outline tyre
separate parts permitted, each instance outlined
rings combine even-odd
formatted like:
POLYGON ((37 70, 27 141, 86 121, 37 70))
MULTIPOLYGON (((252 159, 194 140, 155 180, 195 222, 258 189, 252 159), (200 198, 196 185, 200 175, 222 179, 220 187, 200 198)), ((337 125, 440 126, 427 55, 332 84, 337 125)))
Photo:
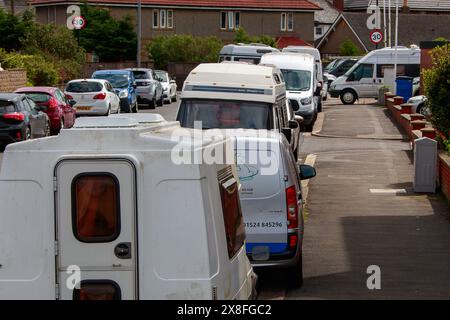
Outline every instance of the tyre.
POLYGON ((137 100, 132 108, 132 113, 138 113, 138 105, 137 100))
POLYGON ((177 100, 177 94, 175 93, 174 97, 171 98, 171 102, 176 102, 177 100))
POLYGON ((162 106, 164 105, 164 99, 162 95, 160 98, 160 100, 158 100, 157 106, 161 107, 162 106))
POLYGON ((354 104, 357 99, 357 95, 356 94, 353 90, 347 89, 345 90, 343 90, 343 91, 340 95, 341 102, 346 105, 350 105, 354 104))
POLYGON ((31 133, 31 128, 27 126, 26 130, 25 131, 24 139, 22 140, 30 140, 32 138, 31 133))
POLYGON ((106 116, 110 116, 111 112, 111 104, 110 106, 109 104, 108 109, 105 115, 106 116))
POLYGON ((299 261, 297 263, 294 267, 291 267, 286 270, 286 277, 287 285, 291 288, 298 288, 302 286, 303 284, 303 272, 302 257, 302 253, 300 253, 299 261))
POLYGON ((318 113, 322 112, 322 100, 320 100, 318 104, 317 111, 318 113))
POLYGON ((423 104, 423 103, 419 105, 418 106, 416 109, 416 113, 418 114, 422 114, 422 110, 424 105, 423 104))
POLYGON ((153 96, 152 100, 149 104, 150 109, 155 109, 157 105, 156 94, 156 92, 153 96))

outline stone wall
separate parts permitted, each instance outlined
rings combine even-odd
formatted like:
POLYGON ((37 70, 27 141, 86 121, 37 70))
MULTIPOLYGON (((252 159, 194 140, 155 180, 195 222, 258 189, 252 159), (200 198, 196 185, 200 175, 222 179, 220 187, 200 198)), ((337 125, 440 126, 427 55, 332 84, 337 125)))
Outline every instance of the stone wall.
POLYGON ((27 75, 25 70, 21 69, 12 69, 8 70, 0 71, 0 92, 4 93, 7 92, 12 92, 21 87, 23 87, 27 85, 27 75))

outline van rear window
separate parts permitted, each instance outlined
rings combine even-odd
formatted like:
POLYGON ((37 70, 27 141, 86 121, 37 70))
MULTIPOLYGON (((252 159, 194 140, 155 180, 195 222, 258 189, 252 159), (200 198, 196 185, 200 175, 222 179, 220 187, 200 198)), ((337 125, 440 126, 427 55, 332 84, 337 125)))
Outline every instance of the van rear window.
POLYGON ((231 167, 229 166, 218 172, 219 185, 221 196, 222 206, 225 228, 228 253, 230 259, 234 257, 235 255, 244 244, 245 238, 245 231, 238 190, 238 184, 233 176, 231 167))
POLYGON ((80 282, 80 289, 73 289, 73 300, 121 300, 121 292, 118 284, 113 281, 109 280, 84 280, 80 282))
POLYGON ((251 129, 272 129, 271 120, 271 109, 268 103, 258 102, 223 100, 195 99, 184 99, 181 104, 177 121, 180 121, 182 127, 194 128, 194 121, 201 121, 202 127, 204 129, 218 128, 221 129, 236 128, 251 129))
POLYGON ((105 173, 90 173, 78 175, 74 179, 72 185, 72 226, 75 237, 82 242, 110 242, 116 239, 120 233, 120 211, 119 184, 117 178, 111 174, 105 173))
POLYGON ((67 92, 81 93, 88 92, 98 92, 102 90, 103 86, 102 84, 98 82, 86 81, 82 81, 80 82, 73 82, 69 83, 66 89, 67 92))

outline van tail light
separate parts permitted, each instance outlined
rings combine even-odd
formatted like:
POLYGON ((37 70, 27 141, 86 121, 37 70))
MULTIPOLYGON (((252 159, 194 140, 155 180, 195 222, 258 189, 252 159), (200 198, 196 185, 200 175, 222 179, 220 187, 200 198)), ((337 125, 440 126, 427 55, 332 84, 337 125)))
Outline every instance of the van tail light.
POLYGON ((297 228, 298 226, 298 210, 297 197, 297 193, 294 185, 286 189, 286 194, 287 212, 288 228, 297 228))
POLYGON ((298 235, 294 234, 296 235, 289 235, 289 248, 293 249, 297 247, 298 239, 298 235))
POLYGON ((14 112, 12 113, 6 113, 2 115, 4 119, 10 119, 18 121, 24 121, 25 117, 26 116, 22 113, 18 112, 14 112))
POLYGON ((104 93, 100 93, 96 95, 92 98, 95 99, 102 100, 106 98, 106 94, 104 93))

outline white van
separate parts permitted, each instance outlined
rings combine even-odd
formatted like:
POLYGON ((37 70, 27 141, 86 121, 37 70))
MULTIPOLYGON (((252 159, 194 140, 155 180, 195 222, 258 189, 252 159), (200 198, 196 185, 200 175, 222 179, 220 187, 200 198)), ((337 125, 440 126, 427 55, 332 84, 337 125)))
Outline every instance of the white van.
POLYGON ((262 129, 278 131, 284 133, 290 142, 294 153, 298 150, 299 139, 298 122, 303 120, 299 117, 290 120, 286 102, 286 93, 284 79, 279 69, 272 66, 259 66, 250 64, 233 62, 224 62, 220 63, 209 63, 201 64, 191 71, 184 84, 181 96, 181 102, 176 116, 182 127, 194 128, 196 121, 201 121, 202 129, 262 129))
MULTIPOLYGON (((362 98, 377 98, 379 89, 384 85, 384 70, 387 68, 393 68, 395 60, 395 48, 385 48, 372 51, 362 58, 350 69, 342 76, 333 81, 328 91, 332 97, 340 97, 343 104, 354 104, 357 99, 362 98)), ((397 75, 401 76, 420 77, 420 49, 416 48, 397 47, 397 75)))
POLYGON ((242 186, 240 196, 246 229, 247 238, 246 243, 247 254, 254 267, 284 268, 290 285, 301 286, 303 280, 302 265, 302 245, 304 232, 303 215, 303 200, 300 179, 308 179, 315 176, 315 168, 305 165, 298 165, 296 160, 285 137, 280 133, 261 130, 252 131, 248 130, 243 132, 237 131, 229 134, 235 139, 234 146, 236 154, 237 170, 242 186))
POLYGON ((251 44, 244 44, 240 43, 238 44, 229 44, 224 46, 221 50, 219 54, 219 62, 226 61, 237 61, 246 62, 254 64, 258 64, 260 62, 261 56, 267 53, 276 52, 280 51, 267 45, 257 43, 251 44))
POLYGON ((326 100, 327 91, 325 88, 324 84, 322 64, 321 55, 318 49, 308 46, 290 46, 283 48, 282 52, 289 52, 304 53, 309 54, 313 56, 315 60, 316 69, 315 70, 315 76, 319 85, 321 89, 321 99, 319 100, 318 111, 321 112, 322 110, 322 99, 325 98, 326 100))
POLYGON ((235 165, 175 164, 173 150, 177 146, 189 151, 188 156, 221 148, 230 147, 230 139, 200 140, 189 130, 184 129, 175 136, 188 138, 181 141, 172 136, 181 128, 177 122, 163 122, 158 118, 154 124, 141 117, 141 125, 134 118, 125 117, 108 117, 79 118, 71 130, 62 130, 58 136, 9 145, 4 153, 0 176, 0 299, 248 299, 254 294, 255 276, 245 251, 245 229, 241 213, 235 165))
POLYGON ((288 52, 265 54, 261 59, 261 64, 270 64, 274 65, 281 70, 285 81, 287 98, 291 104, 293 110, 304 119, 302 124, 307 130, 311 130, 317 117, 320 94, 320 89, 317 85, 317 80, 314 76, 314 70, 315 66, 314 57, 309 54, 288 52))

